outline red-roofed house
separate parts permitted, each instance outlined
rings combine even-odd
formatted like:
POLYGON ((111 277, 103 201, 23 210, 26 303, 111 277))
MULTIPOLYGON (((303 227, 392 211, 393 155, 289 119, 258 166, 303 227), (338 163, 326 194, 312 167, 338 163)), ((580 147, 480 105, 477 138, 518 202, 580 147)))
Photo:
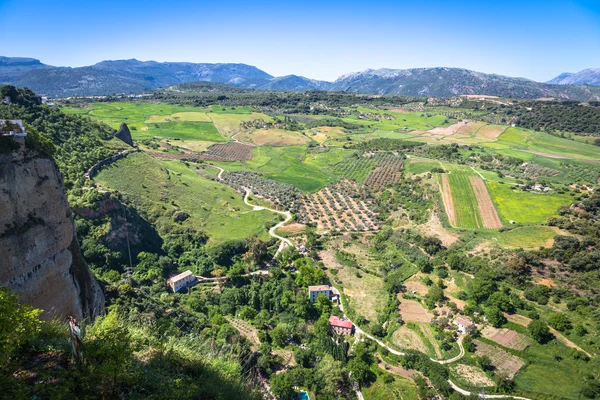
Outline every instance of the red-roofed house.
POLYGON ((336 316, 330 316, 329 320, 330 328, 335 334, 344 336, 348 336, 352 334, 353 325, 351 321, 346 319, 340 318, 336 316))

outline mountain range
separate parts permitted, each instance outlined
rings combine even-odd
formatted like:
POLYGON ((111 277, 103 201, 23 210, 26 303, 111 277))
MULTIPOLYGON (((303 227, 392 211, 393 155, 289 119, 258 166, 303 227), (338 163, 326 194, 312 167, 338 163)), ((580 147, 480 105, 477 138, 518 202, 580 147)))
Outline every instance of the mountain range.
POLYGON ((11 84, 21 87, 27 87, 38 93, 52 97, 82 96, 136 93, 189 82, 216 82, 247 89, 282 91, 299 91, 314 90, 345 91, 363 93, 445 97, 466 94, 491 95, 495 96, 533 99, 550 97, 579 100, 600 100, 600 87, 587 85, 600 85, 600 70, 588 70, 575 74, 562 74, 547 83, 536 82, 531 80, 477 72, 465 69, 455 68, 371 69, 341 76, 333 82, 315 80, 295 75, 275 77, 253 66, 242 64, 219 63, 213 64, 201 63, 141 61, 134 59, 127 60, 105 61, 89 66, 73 68, 46 65, 33 58, 0 57, 0 83, 11 84))

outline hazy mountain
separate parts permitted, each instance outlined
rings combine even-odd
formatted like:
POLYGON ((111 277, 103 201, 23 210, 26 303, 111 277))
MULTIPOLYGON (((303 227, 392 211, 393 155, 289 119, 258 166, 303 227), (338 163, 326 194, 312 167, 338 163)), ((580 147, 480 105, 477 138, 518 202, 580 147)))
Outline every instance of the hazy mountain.
POLYGON ((569 73, 567 72, 563 73, 549 81, 547 83, 551 84, 570 85, 589 85, 600 86, 600 68, 594 69, 587 69, 580 71, 576 73, 569 73))
MULTIPOLYGON (((445 97, 463 94, 476 94, 518 98, 532 98, 551 97, 580 100, 600 100, 600 87, 590 86, 552 85, 521 78, 515 78, 492 74, 488 74, 457 68, 420 68, 400 70, 392 69, 369 70, 343 75, 332 83, 293 75, 275 77, 255 67, 244 64, 217 64, 128 60, 106 61, 90 66, 74 68, 48 66, 35 59, 0 57, 0 84, 7 83, 22 87, 28 87, 38 93, 56 97, 80 95, 103 95, 115 93, 133 93, 192 82, 209 82, 262 90, 291 91, 317 90, 346 91, 363 93, 445 97)), ((592 80, 593 73, 600 75, 600 70, 585 70, 593 72, 583 74, 589 82, 599 82, 592 80)), ((563 80, 573 79, 580 74, 561 74, 563 80)))
POLYGON ((503 97, 526 98, 556 97, 583 100, 600 98, 600 91, 595 88, 551 85, 537 82, 523 78, 515 78, 492 74, 487 74, 459 68, 416 68, 403 70, 387 69, 368 70, 341 76, 331 85, 330 90, 359 92, 363 93, 394 94, 413 96, 428 96, 445 97, 463 94, 472 94, 491 95, 503 97))
POLYGON ((268 82, 258 88, 264 90, 285 91, 294 91, 317 90, 328 90, 331 85, 330 82, 315 80, 295 75, 288 75, 286 76, 273 78, 268 82))
POLYGON ((153 61, 142 62, 134 59, 130 60, 106 61, 90 66, 75 68, 46 66, 40 63, 44 67, 38 68, 28 68, 24 67, 18 70, 14 67, 16 63, 15 59, 4 58, 4 63, 0 64, 0 83, 8 83, 24 87, 28 87, 38 93, 54 96, 89 95, 102 95, 114 93, 133 93, 186 82, 201 81, 215 82, 251 88, 264 84, 274 77, 255 67, 244 64, 207 64, 185 63, 161 63, 153 61))

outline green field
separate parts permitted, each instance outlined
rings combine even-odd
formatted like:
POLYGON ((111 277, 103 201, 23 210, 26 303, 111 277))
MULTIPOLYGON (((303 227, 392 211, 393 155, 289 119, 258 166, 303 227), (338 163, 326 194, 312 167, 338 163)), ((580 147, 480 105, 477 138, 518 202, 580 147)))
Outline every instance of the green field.
POLYGON ((495 237, 498 243, 501 247, 512 248, 535 249, 543 246, 547 247, 552 241, 552 240, 557 234, 553 228, 545 226, 523 226, 507 231, 498 233, 495 237))
POLYGON ((147 130, 133 135, 137 138, 152 137, 157 136, 167 138, 174 138, 186 140, 211 141, 216 142, 227 141, 218 131, 215 127, 212 122, 189 122, 175 122, 153 123, 147 125, 147 130))
POLYGON ((275 222, 277 218, 267 210, 254 212, 243 201, 241 195, 226 186, 201 177, 193 169, 178 161, 160 161, 142 153, 136 153, 116 162, 99 173, 95 179, 97 183, 103 187, 122 193, 137 207, 147 213, 151 218, 155 218, 160 231, 178 223, 174 222, 172 214, 179 210, 190 215, 189 219, 180 223, 183 227, 187 226, 204 231, 209 235, 211 243, 244 238, 255 235, 265 240, 269 238, 266 226, 275 222))
POLYGON ((541 224, 546 223, 547 219, 556 214, 558 208, 562 205, 569 205, 574 199, 568 194, 528 192, 521 191, 520 189, 511 189, 511 185, 495 182, 485 181, 502 222, 506 224, 511 220, 521 224, 541 224))
POLYGON ((218 165, 227 170, 233 171, 246 170, 261 173, 264 177, 293 185, 299 189, 306 192, 313 192, 318 190, 337 180, 337 176, 320 168, 304 162, 307 154, 306 147, 295 146, 279 147, 269 147, 263 146, 253 148, 253 159, 243 162, 213 162, 218 165))
POLYGON ((419 398, 416 385, 407 379, 393 374, 394 380, 390 383, 385 383, 383 380, 383 376, 390 374, 373 365, 372 370, 377 376, 377 380, 368 387, 360 388, 363 395, 366 400, 418 400, 419 398))
POLYGON ((478 229, 483 227, 483 223, 477 207, 477 200, 469 179, 475 173, 452 171, 448 176, 453 198, 457 227, 471 229, 478 229))
POLYGON ((588 145, 577 141, 565 139, 544 133, 513 127, 509 127, 498 139, 498 144, 506 146, 513 149, 539 153, 553 157, 560 157, 587 160, 600 160, 600 147, 588 145))

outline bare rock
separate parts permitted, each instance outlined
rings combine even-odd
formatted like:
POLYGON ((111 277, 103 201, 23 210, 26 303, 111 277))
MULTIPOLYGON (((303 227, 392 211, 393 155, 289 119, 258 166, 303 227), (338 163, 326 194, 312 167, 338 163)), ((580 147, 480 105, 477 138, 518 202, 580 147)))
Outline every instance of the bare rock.
POLYGON ((133 142, 132 138, 131 133, 126 123, 122 123, 120 126, 119 130, 116 132, 115 137, 116 137, 124 142, 129 145, 133 147, 133 142))

